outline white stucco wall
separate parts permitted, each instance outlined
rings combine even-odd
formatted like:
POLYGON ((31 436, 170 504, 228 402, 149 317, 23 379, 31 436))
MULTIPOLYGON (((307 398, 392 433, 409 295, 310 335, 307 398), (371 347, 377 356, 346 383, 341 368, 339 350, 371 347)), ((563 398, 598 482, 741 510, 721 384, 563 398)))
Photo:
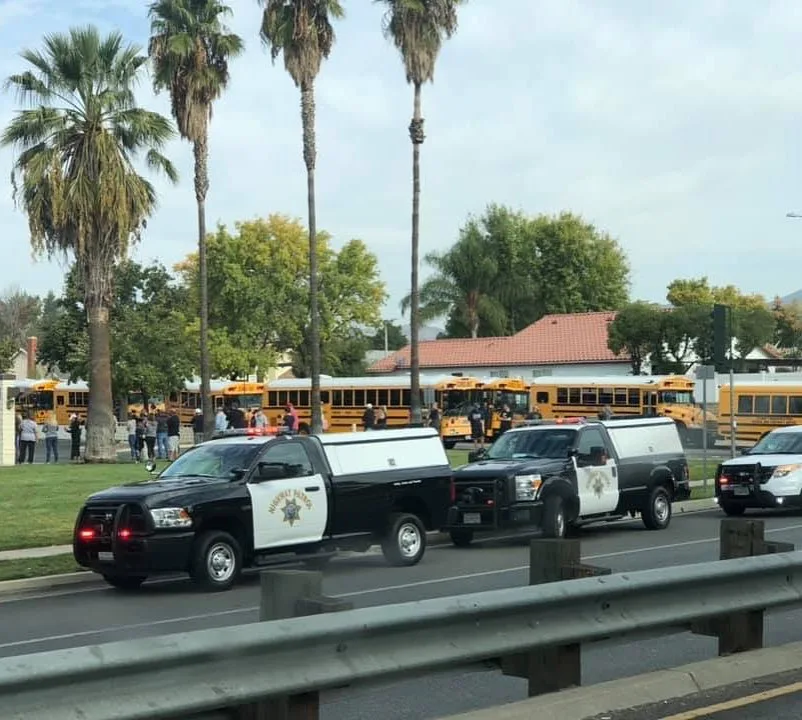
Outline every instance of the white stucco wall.
POLYGON ((0 378, 0 466, 13 466, 15 463, 15 416, 14 403, 8 403, 8 392, 10 387, 13 382, 13 376, 7 376, 4 378, 0 378))
MULTIPOLYGON (((422 368, 422 372, 430 375, 461 373, 465 376, 480 377, 520 377, 527 379, 534 377, 550 375, 561 376, 625 376, 631 374, 631 367, 629 363, 587 363, 583 364, 535 366, 483 367, 448 367, 422 368)), ((395 375, 405 375, 409 373, 408 367, 395 372, 386 374, 395 375)))

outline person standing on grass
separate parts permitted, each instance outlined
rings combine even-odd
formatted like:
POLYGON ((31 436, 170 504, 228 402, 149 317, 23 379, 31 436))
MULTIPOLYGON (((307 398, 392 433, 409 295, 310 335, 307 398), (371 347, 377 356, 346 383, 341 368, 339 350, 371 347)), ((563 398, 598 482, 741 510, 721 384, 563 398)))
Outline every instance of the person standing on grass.
POLYGON ((158 428, 158 423, 154 414, 152 412, 148 417, 146 423, 145 441, 147 446, 148 460, 156 460, 156 447, 158 428))
POLYGON ((20 446, 20 433, 21 425, 23 420, 23 416, 21 412, 17 412, 15 415, 15 459, 16 457, 19 464, 20 446))
POLYGON ((27 461, 29 465, 33 463, 35 447, 37 439, 38 431, 37 425, 32 418, 32 413, 28 413, 26 418, 22 422, 20 426, 20 448, 18 462, 20 464, 24 463, 27 455, 27 461))
POLYGON ((127 422, 127 431, 131 460, 136 463, 139 459, 139 456, 137 442, 137 435, 136 431, 137 427, 137 421, 135 415, 131 413, 127 422))
POLYGON ((178 456, 180 449, 180 418, 174 409, 171 409, 167 418, 168 452, 168 457, 170 461, 174 461, 178 456))
POLYGON ((157 429, 156 430, 157 456, 158 459, 168 459, 169 455, 168 446, 168 427, 167 422, 168 418, 164 411, 159 411, 156 416, 157 429))
POLYGON ((70 417, 70 422, 68 430, 71 438, 71 456, 70 458, 72 462, 78 462, 80 459, 80 447, 82 427, 78 415, 73 413, 70 417))
POLYGON ((192 423, 194 445, 198 445, 204 441, 204 416, 201 408, 196 408, 192 423))
POLYGON ((42 431, 44 435, 46 448, 46 464, 49 464, 52 455, 54 463, 58 463, 58 435, 59 427, 56 418, 55 413, 51 412, 48 417, 47 421, 44 423, 42 431))

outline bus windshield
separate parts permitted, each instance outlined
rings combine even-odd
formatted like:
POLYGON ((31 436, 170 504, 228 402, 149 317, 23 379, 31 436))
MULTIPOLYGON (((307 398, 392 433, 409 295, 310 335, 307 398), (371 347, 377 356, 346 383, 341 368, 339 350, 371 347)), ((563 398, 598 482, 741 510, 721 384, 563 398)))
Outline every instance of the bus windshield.
POLYGON ((507 432, 494 442, 485 456, 486 459, 550 458, 555 459, 566 459, 576 437, 576 430, 567 428, 539 428, 535 429, 507 432))
POLYGON ((683 391, 671 390, 669 391, 661 391, 659 394, 659 402, 662 404, 685 405, 691 405, 694 403, 693 394, 691 391, 683 391))
POLYGON ((27 407, 42 410, 54 410, 53 391, 40 391, 38 392, 32 392, 26 395, 25 404, 27 407))

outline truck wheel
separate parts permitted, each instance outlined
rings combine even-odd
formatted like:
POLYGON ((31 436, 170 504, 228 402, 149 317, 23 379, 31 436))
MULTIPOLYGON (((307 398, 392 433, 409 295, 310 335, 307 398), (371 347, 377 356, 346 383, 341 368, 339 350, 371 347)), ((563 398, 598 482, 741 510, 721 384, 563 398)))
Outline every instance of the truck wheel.
POLYGON ((472 542, 474 538, 474 532, 471 530, 451 530, 449 534, 453 545, 457 547, 468 547, 472 542))
POLYGON ((130 576, 108 575, 104 574, 103 577, 106 582, 113 587, 120 590, 132 591, 139 589, 147 578, 147 576, 134 575, 130 576))
POLYGON ((417 564, 423 556, 426 548, 426 533, 423 523, 415 515, 403 513, 390 515, 387 533, 382 541, 382 552, 389 563, 395 566, 411 566, 417 564))
POLYGON ((544 537, 561 539, 565 537, 567 526, 565 512, 565 505, 562 497, 556 495, 552 495, 546 498, 544 505, 542 527, 544 537))
POLYGON ((212 530, 204 533, 197 538, 191 564, 190 574, 195 583, 209 591, 222 591, 227 590, 235 583, 239 576, 242 568, 242 554, 238 541, 228 533, 222 531, 212 530))
POLYGON ((670 523, 672 514, 671 498, 665 487, 661 486, 656 486, 651 492, 646 506, 642 512, 642 519, 646 528, 650 530, 661 530, 667 528, 670 523))
POLYGON ((721 502, 720 506, 726 515, 735 517, 744 515, 745 510, 745 506, 733 504, 725 502, 721 502))

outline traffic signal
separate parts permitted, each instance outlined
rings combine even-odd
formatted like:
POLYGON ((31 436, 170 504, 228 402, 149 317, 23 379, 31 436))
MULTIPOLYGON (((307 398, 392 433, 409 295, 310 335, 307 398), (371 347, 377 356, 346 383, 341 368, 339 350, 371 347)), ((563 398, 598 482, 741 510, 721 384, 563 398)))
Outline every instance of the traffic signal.
POLYGON ((722 373, 727 371, 729 367, 728 352, 731 341, 729 330, 729 316, 731 309, 727 306, 720 304, 714 304, 712 313, 713 329, 713 363, 716 368, 716 372, 722 373))

